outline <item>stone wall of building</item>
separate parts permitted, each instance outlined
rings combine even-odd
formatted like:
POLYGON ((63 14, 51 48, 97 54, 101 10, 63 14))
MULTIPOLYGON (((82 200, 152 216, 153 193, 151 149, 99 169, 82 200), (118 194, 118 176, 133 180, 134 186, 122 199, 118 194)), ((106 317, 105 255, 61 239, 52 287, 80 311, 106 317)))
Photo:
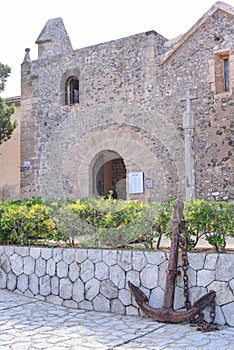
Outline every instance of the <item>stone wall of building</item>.
POLYGON ((38 60, 32 61, 27 58, 22 66, 22 121, 21 162, 30 161, 32 165, 32 172, 22 173, 21 180, 22 197, 33 195, 76 198, 93 194, 93 165, 97 156, 106 151, 116 152, 123 160, 128 176, 130 172, 142 171, 145 178, 151 179, 151 187, 144 185, 144 193, 135 195, 127 192, 127 198, 133 199, 162 201, 180 196, 184 199, 188 182, 186 167, 185 131, 183 121, 184 113, 190 111, 194 114, 195 124, 191 138, 191 155, 193 159, 191 171, 195 184, 195 196, 199 198, 233 201, 233 118, 234 60, 233 38, 234 26, 233 8, 217 2, 187 33, 171 42, 154 31, 139 34, 125 38, 73 51, 61 19, 50 20, 43 30, 43 34, 37 41, 40 54, 38 60), (216 88, 218 75, 216 68, 217 57, 221 58, 228 54, 230 88, 228 92, 222 93, 216 88), (70 75, 79 78, 79 103, 65 106, 65 84, 70 75), (60 38, 66 38, 62 53, 60 38), (55 26, 60 35, 53 36, 55 26), (186 92, 190 95, 186 102, 186 92), (45 43, 44 38, 52 40, 45 43))
MULTIPOLYGON (((168 259, 169 252, 147 252, 139 251, 53 248, 0 246, 0 288, 18 292, 30 297, 68 307, 131 315, 142 315, 128 287, 128 280, 140 287, 149 299, 149 304, 155 308, 162 308, 168 259)), ((189 253, 188 260, 189 296, 192 304, 199 298, 211 290, 216 291, 216 322, 221 325, 227 324, 234 327, 234 281, 233 274, 234 254, 189 253)), ((183 275, 182 268, 178 268, 181 274, 178 273, 174 307, 176 311, 184 307, 183 282, 183 275)), ((208 321, 209 309, 204 312, 208 321)))

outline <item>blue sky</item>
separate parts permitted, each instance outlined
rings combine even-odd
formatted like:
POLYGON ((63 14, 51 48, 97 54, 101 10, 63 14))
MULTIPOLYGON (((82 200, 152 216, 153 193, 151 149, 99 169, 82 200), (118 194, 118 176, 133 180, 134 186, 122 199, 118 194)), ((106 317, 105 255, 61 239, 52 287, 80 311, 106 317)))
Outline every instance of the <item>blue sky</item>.
MULTIPOLYGON (((74 49, 104 42, 151 30, 156 31, 169 39, 173 38, 187 31, 216 2, 212 0, 41 0, 37 1, 29 0, 5 0, 1 6, 0 37, 1 43, 0 62, 8 65, 13 69, 2 97, 8 97, 20 95, 20 66, 24 57, 24 51, 27 46, 31 49, 31 60, 37 60, 37 46, 35 42, 48 19, 58 17, 62 17, 66 28, 74 49)), ((234 6, 234 0, 226 0, 225 3, 234 6)))

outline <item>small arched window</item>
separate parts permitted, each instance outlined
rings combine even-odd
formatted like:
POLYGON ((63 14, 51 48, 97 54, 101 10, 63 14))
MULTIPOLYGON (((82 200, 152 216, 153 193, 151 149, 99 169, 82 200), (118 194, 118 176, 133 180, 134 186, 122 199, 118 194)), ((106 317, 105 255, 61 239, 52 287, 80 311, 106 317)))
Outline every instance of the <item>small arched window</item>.
POLYGON ((65 104, 72 104, 79 103, 79 81, 77 77, 75 76, 71 76, 73 77, 68 78, 66 82, 65 93, 65 104))

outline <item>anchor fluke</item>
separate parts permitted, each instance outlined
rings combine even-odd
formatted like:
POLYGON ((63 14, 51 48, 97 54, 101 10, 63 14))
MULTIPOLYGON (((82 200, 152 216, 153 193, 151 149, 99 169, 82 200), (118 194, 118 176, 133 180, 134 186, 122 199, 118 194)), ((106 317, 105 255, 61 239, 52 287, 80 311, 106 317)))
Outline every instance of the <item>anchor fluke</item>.
POLYGON ((202 311, 203 310, 213 302, 216 296, 216 292, 212 290, 205 295, 200 298, 193 304, 193 308, 196 308, 202 311))
POLYGON ((210 330, 214 329, 215 301, 216 292, 212 291, 203 296, 194 303, 192 308, 185 311, 175 311, 173 307, 174 305, 174 300, 176 281, 177 274, 178 254, 180 231, 180 227, 183 217, 183 203, 177 200, 174 205, 174 210, 172 222, 172 232, 170 254, 168 264, 164 297, 163 307, 160 309, 156 309, 150 306, 147 296, 136 286, 129 281, 128 284, 131 291, 140 309, 148 316, 159 322, 170 323, 179 323, 193 318, 196 316, 201 316, 202 311, 208 306, 211 306, 212 321, 209 327, 206 327, 206 330, 210 330))
POLYGON ((129 281, 128 284, 131 291, 134 296, 137 303, 141 310, 148 316, 159 322, 168 323, 177 323, 185 321, 200 314, 206 307, 210 305, 212 301, 214 301, 216 292, 211 291, 196 301, 191 309, 187 311, 176 311, 172 308, 168 308, 165 304, 161 309, 156 309, 152 307, 148 304, 148 299, 144 293, 136 286, 129 281))
POLYGON ((140 304, 141 305, 144 303, 148 303, 149 300, 148 299, 146 295, 136 286, 129 281, 128 280, 128 285, 132 293, 133 294, 138 305, 140 304))

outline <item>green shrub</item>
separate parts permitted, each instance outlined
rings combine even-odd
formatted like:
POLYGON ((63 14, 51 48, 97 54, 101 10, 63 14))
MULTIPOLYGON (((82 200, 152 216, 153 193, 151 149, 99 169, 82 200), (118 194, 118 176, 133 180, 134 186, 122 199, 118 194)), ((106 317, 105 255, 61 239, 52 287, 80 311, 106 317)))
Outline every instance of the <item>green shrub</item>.
MULTIPOLYGON (((171 221, 174 201, 170 201, 164 205, 157 203, 148 204, 143 202, 119 200, 101 197, 97 198, 92 196, 74 202, 70 200, 61 200, 36 198, 17 201, 6 201, 0 204, 0 242, 12 244, 28 244, 40 240, 61 240, 73 245, 77 242, 86 247, 128 247, 133 243, 142 243, 146 249, 160 248, 161 236, 171 237, 171 221)), ((188 243, 188 249, 194 248, 201 237, 205 238, 217 251, 224 251, 227 237, 234 237, 232 206, 225 202, 207 202, 197 199, 184 203, 184 215, 181 235, 185 237, 188 243)))
POLYGON ((11 244, 28 244, 36 240, 41 239, 54 239, 56 236, 56 232, 54 223, 49 217, 48 213, 48 209, 45 205, 41 204, 33 204, 33 201, 30 202, 26 200, 27 201, 5 202, 0 206, 0 238, 1 242, 11 244))
POLYGON ((158 239, 158 248, 159 246, 160 238, 165 231, 171 216, 171 212, 169 212, 167 206, 163 206, 157 203, 147 204, 143 202, 131 202, 110 200, 108 204, 105 204, 105 211, 101 212, 98 208, 98 219, 95 223, 96 230, 94 230, 91 236, 84 239, 83 244, 85 244, 97 247, 125 247, 135 243, 143 243, 147 249, 153 249, 155 243, 158 239))
POLYGON ((144 202, 138 202, 119 200, 112 199, 111 197, 106 198, 104 197, 94 198, 96 197, 88 197, 81 200, 77 200, 74 204, 73 208, 81 218, 87 223, 92 225, 96 227, 107 228, 111 228, 118 227, 124 225, 131 224, 135 220, 146 205, 144 202))
POLYGON ((189 243, 191 248, 195 247, 199 239, 203 237, 218 251, 224 251, 226 244, 226 240, 227 236, 234 236, 233 219, 232 208, 231 204, 224 202, 219 202, 213 201, 207 202, 203 200, 196 199, 189 202, 185 202, 184 213, 184 218, 186 230, 188 234, 189 238, 189 243))

